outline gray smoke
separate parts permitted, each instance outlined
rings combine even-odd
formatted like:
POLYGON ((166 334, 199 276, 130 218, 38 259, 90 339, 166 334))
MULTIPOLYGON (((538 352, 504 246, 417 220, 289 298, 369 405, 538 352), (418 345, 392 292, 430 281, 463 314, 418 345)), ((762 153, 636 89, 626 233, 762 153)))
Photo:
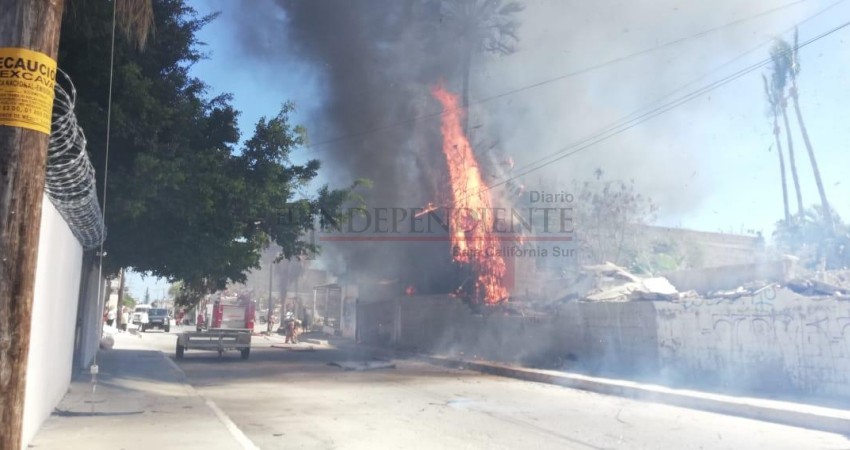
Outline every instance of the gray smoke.
MULTIPOLYGON (((445 165, 440 148, 438 116, 397 124, 402 120, 439 111, 439 106, 430 96, 430 87, 444 78, 455 75, 450 60, 433 40, 422 38, 426 27, 433 26, 434 10, 423 2, 386 0, 333 2, 325 1, 281 1, 267 7, 241 10, 237 20, 241 27, 240 39, 246 50, 257 61, 277 62, 284 71, 288 62, 307 63, 319 74, 322 107, 308 125, 312 151, 323 161, 325 170, 336 180, 370 179, 374 186, 365 194, 369 208, 414 208, 438 200, 441 184, 446 183, 445 165)), ((421 291, 429 285, 439 285, 440 270, 452 271, 448 243, 429 242, 425 243, 348 243, 324 247, 345 253, 349 267, 372 273, 376 279, 395 280, 402 287, 412 283, 421 291)))
MULTIPOLYGON (((428 93, 431 86, 442 81, 457 92, 460 87, 457 44, 441 20, 438 0, 264 1, 243 9, 232 19, 239 25, 239 40, 255 63, 275 64, 279 71, 308 66, 319 74, 320 107, 307 125, 316 154, 334 178, 347 181, 364 176, 375 182, 367 201, 373 207, 417 207, 436 200, 447 177, 438 134, 439 106, 428 93)), ((500 179, 499 161, 510 155, 521 167, 613 123, 619 118, 765 39, 805 15, 807 6, 768 16, 697 40, 494 101, 483 101, 493 96, 779 6, 779 2, 721 0, 710 2, 658 1, 654 0, 593 2, 538 0, 526 2, 526 10, 520 13, 520 43, 517 53, 507 56, 477 55, 472 69, 472 139, 490 180, 500 179)), ((703 174, 694 148, 675 131, 700 119, 688 104, 679 110, 521 179, 529 190, 543 177, 570 186, 572 180, 588 178, 597 166, 613 178, 634 179, 641 192, 655 199, 665 213, 682 213, 696 207, 711 188, 711 174, 703 174)), ((418 246, 409 244, 358 245, 348 249, 349 259, 388 278, 413 276, 435 267, 450 267, 447 246, 430 243, 418 246)))

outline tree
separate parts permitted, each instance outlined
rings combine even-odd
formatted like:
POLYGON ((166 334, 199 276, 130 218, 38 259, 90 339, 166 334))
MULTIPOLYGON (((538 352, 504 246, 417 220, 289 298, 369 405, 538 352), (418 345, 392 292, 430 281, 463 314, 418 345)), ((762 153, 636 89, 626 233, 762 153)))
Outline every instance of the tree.
POLYGON ((168 291, 168 297, 173 300, 174 299, 178 296, 182 287, 182 282, 180 281, 176 281, 169 286, 168 291))
POLYGON ((789 72, 792 66, 791 49, 789 45, 783 40, 777 40, 772 47, 770 51, 770 55, 773 63, 772 70, 772 89, 776 91, 779 95, 776 99, 779 103, 779 108, 782 114, 788 147, 789 161, 790 166, 795 189, 797 205, 797 214, 801 216, 804 212, 801 189, 797 170, 793 144, 787 113, 787 98, 785 94, 789 72))
POLYGON ((576 197, 575 228, 582 264, 597 264, 609 261, 639 272, 647 271, 645 257, 641 256, 646 250, 640 231, 640 226, 651 223, 655 218, 657 207, 650 199, 636 192, 633 181, 627 183, 623 181, 604 180, 602 171, 597 168, 594 179, 575 186, 576 197))
POLYGON ((129 307, 127 308, 131 310, 132 310, 138 302, 138 301, 128 292, 124 294, 122 301, 122 305, 129 307))
MULTIPOLYGON (((195 33, 215 18, 215 14, 201 17, 183 0, 157 0, 152 3, 155 32, 148 40, 143 52, 124 35, 116 36, 110 153, 106 206, 107 242, 106 272, 113 273, 123 267, 174 281, 181 280, 179 301, 196 301, 201 295, 224 287, 228 281, 243 281, 247 270, 258 267, 261 250, 273 240, 283 248, 281 258, 289 258, 313 247, 299 238, 313 226, 319 211, 336 211, 349 197, 349 189, 334 190, 324 186, 312 198, 296 198, 296 194, 317 175, 320 165, 317 160, 293 165, 290 155, 304 144, 305 131, 289 123, 294 106, 286 102, 275 116, 258 121, 252 137, 239 149, 238 111, 232 107, 230 95, 209 96, 207 86, 188 71, 203 55, 195 33), (295 220, 279 220, 283 212, 297 211, 295 220)), ((88 147, 102 187, 104 173, 107 96, 109 69, 111 9, 109 2, 75 2, 75 11, 65 16, 66 33, 60 47, 60 64, 75 83, 79 96, 77 116, 88 137, 88 147)))
POLYGON ((785 221, 790 224, 791 218, 788 199, 787 182, 785 164, 780 135, 780 128, 778 122, 781 100, 783 94, 781 90, 777 88, 776 83, 772 80, 769 82, 766 76, 762 75, 764 88, 773 122, 773 132, 780 168, 784 213, 785 221))
POLYGON ((143 304, 150 304, 151 302, 149 291, 149 288, 146 288, 143 300, 143 304))
POLYGON ((841 219, 835 211, 830 214, 833 219, 833 228, 827 228, 824 212, 821 205, 815 205, 806 210, 804 214, 796 217, 789 223, 782 221, 777 223, 773 236, 777 246, 780 251, 794 255, 800 258, 802 266, 812 270, 835 269, 842 269, 850 266, 850 227, 843 223, 841 219))
MULTIPOLYGON (((449 35, 455 45, 459 43, 460 51, 462 86, 462 102, 465 107, 469 106, 470 77, 475 54, 483 52, 503 56, 514 54, 519 38, 517 32, 520 24, 515 15, 525 9, 522 3, 515 1, 504 2, 500 0, 442 0, 441 5, 441 15, 447 23, 451 31, 449 35)), ((469 136, 469 110, 464 118, 464 133, 469 136)))
POLYGON ((799 98, 797 80, 800 70, 798 39, 798 34, 795 28, 794 41, 794 46, 790 48, 790 64, 788 68, 788 72, 791 84, 789 88, 789 94, 792 99, 797 120, 809 158, 821 202, 821 209, 823 216, 824 223, 827 229, 831 230, 834 227, 832 210, 827 199, 822 179, 807 129, 804 122, 799 102, 799 98))

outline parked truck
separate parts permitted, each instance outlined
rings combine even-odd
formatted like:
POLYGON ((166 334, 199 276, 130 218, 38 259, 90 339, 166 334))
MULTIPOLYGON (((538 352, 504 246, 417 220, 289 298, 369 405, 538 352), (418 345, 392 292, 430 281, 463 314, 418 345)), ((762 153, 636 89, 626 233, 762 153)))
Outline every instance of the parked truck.
POLYGON ((248 296, 230 296, 222 294, 210 298, 207 302, 211 305, 208 309, 209 313, 206 318, 207 326, 196 331, 187 331, 178 335, 176 346, 176 358, 182 359, 186 351, 191 349, 198 350, 217 351, 220 358, 227 350, 236 350, 240 351, 242 359, 249 359, 256 305, 248 296))

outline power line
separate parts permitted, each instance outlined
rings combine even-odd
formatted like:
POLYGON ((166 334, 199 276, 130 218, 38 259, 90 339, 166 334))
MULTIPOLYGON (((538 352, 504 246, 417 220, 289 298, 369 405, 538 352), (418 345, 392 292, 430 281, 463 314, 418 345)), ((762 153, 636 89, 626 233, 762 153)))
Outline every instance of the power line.
MULTIPOLYGON (((622 62, 695 39, 703 37, 715 32, 751 21, 806 2, 810 0, 799 0, 777 7, 743 18, 732 21, 719 26, 713 27, 685 37, 679 38, 629 54, 612 59, 531 84, 479 99, 460 105, 455 109, 464 109, 474 105, 482 104, 548 85, 563 80, 588 73, 604 67, 622 62)), ((321 141, 306 146, 316 152, 316 147, 352 140, 413 123, 417 121, 441 116, 454 110, 442 110, 411 117, 400 121, 321 141)), ((806 20, 807 21, 825 12, 845 0, 840 0, 826 7, 806 20)))
MULTIPOLYGON (((616 123, 599 133, 567 146, 530 164, 535 165, 517 174, 488 186, 472 195, 479 195, 556 162, 566 158, 622 133, 638 125, 673 109, 771 63, 773 58, 766 58, 698 89, 639 115, 631 119, 616 123)), ((809 45, 842 29, 850 26, 850 22, 846 22, 800 44, 795 49, 800 49, 809 45)), ((793 51, 789 49, 786 53, 793 51)))
MULTIPOLYGON (((753 47, 720 65, 688 82, 672 90, 632 112, 622 117, 608 126, 603 128, 598 131, 579 141, 573 143, 570 148, 575 147, 594 139, 594 138, 617 128, 622 123, 639 116, 646 111, 651 111, 653 105, 659 104, 664 100, 696 84, 701 80, 743 58, 770 43, 772 41, 767 41, 753 47)), ((810 21, 821 15, 846 0, 838 0, 792 26, 781 31, 778 35, 785 34, 810 21)), ((519 167, 518 170, 528 167, 548 158, 552 155, 527 163, 519 167)))
MULTIPOLYGON (((758 50, 772 41, 766 41, 755 46, 709 71, 670 91, 653 101, 625 116, 621 118, 618 122, 640 114, 641 111, 648 109, 652 106, 659 103, 675 94, 684 90, 696 84, 701 80, 722 69, 742 59, 758 50)), ((838 0, 792 26, 781 31, 777 35, 785 34, 810 21, 821 15, 846 0, 838 0)), ((600 133, 606 130, 607 128, 599 131, 600 133)))

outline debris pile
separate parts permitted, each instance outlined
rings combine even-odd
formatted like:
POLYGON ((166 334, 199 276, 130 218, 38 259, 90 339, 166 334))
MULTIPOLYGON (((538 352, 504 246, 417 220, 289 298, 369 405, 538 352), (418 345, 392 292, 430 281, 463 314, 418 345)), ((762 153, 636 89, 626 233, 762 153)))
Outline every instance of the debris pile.
POLYGON ((600 302, 619 302, 643 300, 670 300, 679 299, 682 295, 666 278, 662 277, 641 278, 610 262, 603 264, 583 267, 583 278, 589 281, 589 288, 583 299, 587 301, 600 302))
POLYGON ((850 288, 844 287, 826 282, 812 279, 795 279, 790 281, 786 285, 787 288, 801 295, 814 296, 822 295, 827 296, 832 296, 850 299, 850 288))
POLYGON ((747 283, 734 289, 726 290, 717 290, 709 292, 703 297, 708 298, 732 300, 742 297, 750 297, 758 295, 765 291, 777 288, 779 286, 776 283, 764 281, 756 281, 754 282, 747 283))
POLYGON ((692 290, 680 291, 666 277, 654 277, 642 278, 613 263, 607 262, 603 264, 583 266, 571 281, 569 288, 560 292, 555 298, 559 298, 560 302, 573 300, 593 302, 666 301, 675 301, 690 298, 733 300, 746 297, 753 297, 767 293, 774 297, 777 290, 786 289, 800 295, 811 296, 827 296, 843 299, 850 299, 850 270, 822 272, 807 278, 796 278, 783 282, 765 279, 746 282, 732 289, 718 289, 700 294, 692 290))

